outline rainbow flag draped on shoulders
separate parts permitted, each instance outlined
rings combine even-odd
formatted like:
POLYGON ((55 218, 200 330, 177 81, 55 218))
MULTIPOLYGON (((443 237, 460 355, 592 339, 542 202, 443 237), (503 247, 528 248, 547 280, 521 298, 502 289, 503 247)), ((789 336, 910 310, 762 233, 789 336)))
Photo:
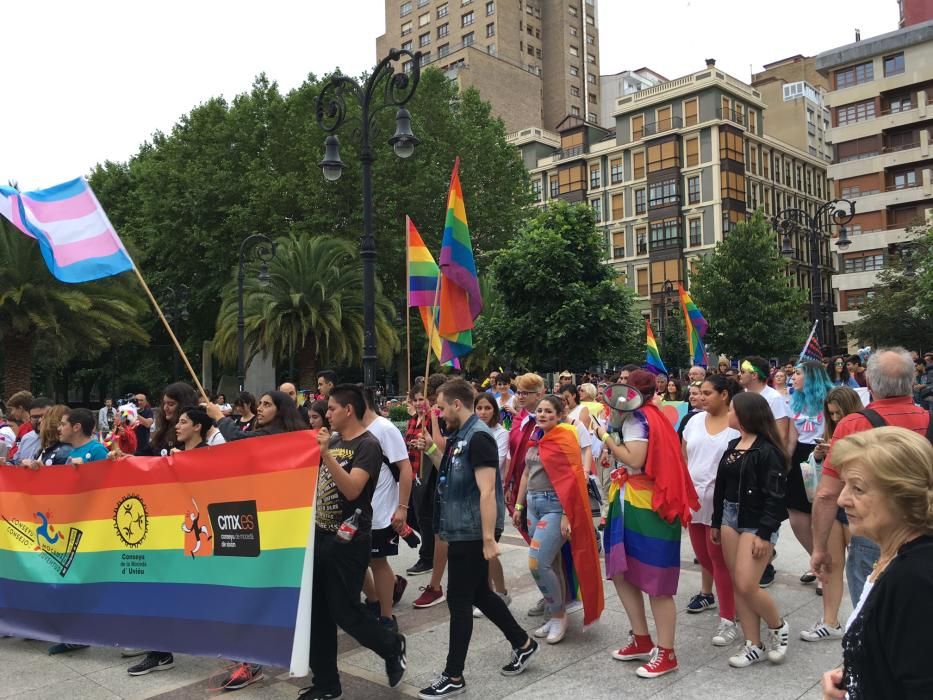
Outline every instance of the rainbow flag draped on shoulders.
POLYGON ((645 322, 646 326, 646 369, 657 374, 662 373, 667 375, 667 370, 661 357, 658 346, 649 322, 646 318, 645 322))
POLYGON ((538 440, 530 443, 537 446, 540 458, 551 483, 558 495, 562 507, 570 522, 571 534, 569 548, 565 545, 562 552, 564 570, 567 575, 568 595, 582 600, 584 608, 584 625, 589 625, 600 618, 605 605, 598 553, 593 528, 586 478, 583 468, 577 430, 574 426, 562 423, 543 434, 538 440))
POLYGON ((685 330, 693 364, 704 367, 708 366, 708 356, 702 339, 707 332, 708 324, 689 294, 679 282, 678 287, 681 306, 684 314, 685 330))
POLYGON ((301 432, 256 438, 164 457, 133 457, 115 462, 103 461, 73 467, 47 467, 34 471, 0 468, 0 633, 21 637, 100 646, 158 649, 288 667, 293 675, 308 674, 314 502, 320 456, 312 432, 301 432))

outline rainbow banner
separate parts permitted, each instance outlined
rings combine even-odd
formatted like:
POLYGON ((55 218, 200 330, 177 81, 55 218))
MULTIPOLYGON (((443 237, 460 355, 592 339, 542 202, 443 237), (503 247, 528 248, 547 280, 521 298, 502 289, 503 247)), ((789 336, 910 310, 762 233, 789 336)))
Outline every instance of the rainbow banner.
POLYGON ((689 294, 684 288, 682 284, 678 283, 680 302, 684 314, 685 330, 693 364, 704 367, 708 366, 708 356, 702 339, 707 332, 708 324, 689 294))
POLYGON ((287 667, 293 675, 307 675, 309 664, 313 513, 320 451, 310 431, 255 438, 155 459, 136 457, 69 467, 48 467, 33 471, 0 467, 0 634, 57 642, 162 650, 287 667))
POLYGON ((646 369, 656 374, 660 373, 667 374, 667 370, 660 355, 659 349, 649 322, 646 318, 645 322, 646 328, 646 369))

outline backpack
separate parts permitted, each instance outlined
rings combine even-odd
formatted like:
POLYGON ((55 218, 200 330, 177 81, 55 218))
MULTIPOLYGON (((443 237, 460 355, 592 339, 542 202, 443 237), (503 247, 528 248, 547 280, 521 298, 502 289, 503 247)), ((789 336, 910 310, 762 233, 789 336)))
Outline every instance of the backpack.
MULTIPOLYGON (((884 427, 888 425, 887 421, 877 412, 870 408, 866 408, 858 413, 864 416, 874 428, 884 427)), ((925 436, 930 443, 933 444, 933 408, 928 414, 928 424, 925 436)))

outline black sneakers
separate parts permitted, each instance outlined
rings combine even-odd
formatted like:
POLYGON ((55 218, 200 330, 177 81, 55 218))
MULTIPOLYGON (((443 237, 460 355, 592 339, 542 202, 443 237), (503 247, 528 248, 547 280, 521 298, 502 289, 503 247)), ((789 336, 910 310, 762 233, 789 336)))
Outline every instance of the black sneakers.
POLYGON ((154 671, 164 671, 172 669, 175 665, 172 653, 149 652, 141 662, 127 669, 128 674, 132 676, 139 676, 148 674, 154 671))
POLYGON ((406 651, 406 638, 402 635, 398 635, 400 646, 399 654, 385 658, 385 665, 389 688, 395 688, 400 684, 405 674, 407 666, 406 651))
POLYGON ((501 673, 508 676, 521 674, 526 668, 528 663, 533 656, 539 649, 539 644, 533 639, 529 637, 529 645, 523 649, 513 649, 510 663, 501 668, 501 673))
POLYGON ((429 573, 433 570, 433 563, 429 561, 419 560, 405 571, 407 574, 413 576, 429 573))
POLYGON ((764 571, 759 582, 759 588, 765 588, 769 587, 773 584, 775 576, 775 570, 772 564, 768 563, 764 571))
POLYGON ((339 686, 335 689, 329 690, 312 686, 301 690, 298 696, 298 700, 337 700, 342 697, 342 690, 339 686))
POLYGON ((455 681, 445 674, 441 674, 438 678, 434 680, 430 686, 421 690, 417 696, 422 700, 433 700, 439 698, 446 698, 461 694, 466 691, 465 684, 465 680, 461 677, 460 681, 455 681))

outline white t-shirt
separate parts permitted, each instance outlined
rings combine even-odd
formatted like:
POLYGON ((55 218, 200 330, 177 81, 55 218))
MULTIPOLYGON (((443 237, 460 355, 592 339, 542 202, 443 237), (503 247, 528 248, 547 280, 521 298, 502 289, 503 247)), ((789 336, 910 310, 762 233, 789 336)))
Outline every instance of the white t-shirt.
POLYGON ((713 499, 718 466, 722 456, 726 450, 729 441, 740 437, 740 432, 729 427, 714 435, 709 433, 706 426, 707 412, 700 411, 688 422, 683 432, 683 439, 686 445, 687 465, 699 499, 700 507, 693 516, 692 522, 710 526, 713 510, 713 499))
POLYGON ((8 448, 12 448, 15 443, 16 439, 16 434, 13 430, 9 425, 4 425, 0 430, 0 439, 6 444, 8 448))
POLYGON ((383 416, 377 416, 367 427, 368 431, 378 440, 385 458, 382 465, 372 499, 373 519, 372 530, 383 529, 390 526, 393 515, 399 504, 399 485, 395 480, 386 462, 394 464, 408 459, 408 452, 403 438, 398 428, 383 416))
POLYGON ((811 445, 816 444, 817 440, 823 438, 825 430, 825 417, 821 408, 816 415, 809 415, 804 411, 794 413, 791 408, 789 413, 790 417, 793 422, 798 435, 797 440, 801 443, 811 445))
POLYGON ((500 425, 496 425, 492 430, 495 439, 497 444, 499 460, 500 473, 504 478, 505 474, 505 467, 508 456, 509 448, 509 432, 500 425))
POLYGON ((861 595, 854 609, 846 622, 845 628, 846 632, 855 620, 856 620, 869 596, 874 585, 873 581, 866 579, 863 588, 861 595))
POLYGON ((208 437, 207 442, 208 446, 215 446, 225 444, 226 440, 219 430, 216 430, 213 434, 208 437))
POLYGON ((770 386, 765 385, 759 394, 766 399, 776 421, 785 418, 789 418, 789 412, 788 405, 785 398, 770 386))

